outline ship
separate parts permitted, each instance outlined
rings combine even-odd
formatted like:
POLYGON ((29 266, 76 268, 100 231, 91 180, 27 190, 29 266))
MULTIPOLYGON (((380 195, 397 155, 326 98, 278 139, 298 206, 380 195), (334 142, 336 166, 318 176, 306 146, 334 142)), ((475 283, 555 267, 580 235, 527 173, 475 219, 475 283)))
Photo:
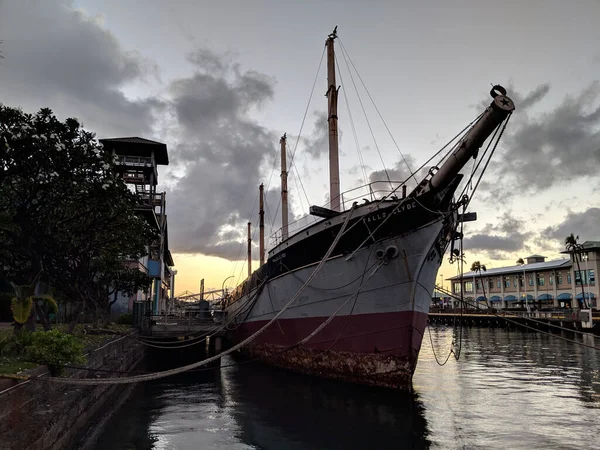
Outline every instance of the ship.
POLYGON ((465 184, 461 171, 471 159, 482 164, 481 176, 494 151, 488 151, 493 140, 497 144, 515 107, 505 89, 496 84, 490 92, 492 100, 488 107, 473 121, 447 150, 437 165, 432 165, 409 193, 405 182, 392 184, 386 194, 352 201, 351 194, 341 195, 339 177, 337 95, 335 56, 337 28, 326 39, 328 85, 327 94, 328 112, 330 189, 328 207, 311 206, 310 213, 319 220, 291 233, 288 228, 287 194, 286 135, 281 138, 282 185, 281 190, 282 220, 281 240, 269 251, 265 262, 263 192, 260 196, 260 266, 254 271, 250 271, 251 255, 250 237, 248 241, 248 277, 224 299, 225 325, 233 345, 243 343, 242 351, 251 357, 272 365, 311 375, 355 383, 399 389, 410 389, 425 329, 438 270, 449 247, 451 256, 461 258, 454 244, 463 237, 461 223, 474 214, 465 210, 472 198, 457 189, 465 184), (479 153, 487 141, 485 152, 479 153))

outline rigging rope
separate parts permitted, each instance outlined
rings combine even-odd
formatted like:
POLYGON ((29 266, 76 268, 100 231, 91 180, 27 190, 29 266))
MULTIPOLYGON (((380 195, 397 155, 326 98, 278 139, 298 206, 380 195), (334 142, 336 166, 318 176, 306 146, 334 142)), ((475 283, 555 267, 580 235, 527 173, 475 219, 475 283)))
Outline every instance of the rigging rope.
MULTIPOLYGON (((351 79, 357 96, 364 115, 368 127, 381 162, 387 179, 390 185, 390 189, 394 189, 392 183, 380 150, 365 109, 361 98, 353 78, 352 73, 346 61, 351 79)), ((340 76, 340 80, 343 87, 343 80, 336 55, 335 61, 340 76)), ((345 88, 343 91, 347 103, 348 103, 345 91, 345 88)), ((342 51, 344 58, 345 61, 345 57, 342 51)))
POLYGON ((413 172, 406 158, 397 143, 382 115, 374 100, 366 86, 362 78, 350 56, 344 46, 340 38, 338 37, 342 51, 343 56, 345 54, 350 62, 356 73, 367 94, 376 110, 381 120, 389 134, 400 155, 409 171, 417 184, 418 184, 418 180, 416 179, 415 172, 413 172))
MULTIPOLYGON (((297 150, 302 132, 304 126, 316 85, 325 54, 326 47, 324 46, 320 60, 310 93, 301 124, 299 132, 297 136, 296 141, 293 152, 292 152, 289 165, 291 167, 294 162, 294 158, 297 150)), ((310 202, 302 184, 301 179, 300 182, 305 196, 310 207, 310 202)), ((275 212, 275 216, 277 215, 281 202, 280 198, 275 212)), ((296 168, 297 174, 299 178, 298 170, 296 168)), ((271 229, 274 225, 274 222, 271 227, 271 229)))
MULTIPOLYGON (((355 125, 351 111, 348 98, 343 80, 341 71, 339 67, 338 61, 336 56, 335 61, 338 71, 340 77, 340 81, 342 88, 342 93, 343 91, 347 111, 356 147, 359 160, 361 166, 361 170, 363 174, 365 185, 369 183, 365 168, 364 160, 362 154, 355 125)), ((385 171, 385 165, 384 168, 385 171)))

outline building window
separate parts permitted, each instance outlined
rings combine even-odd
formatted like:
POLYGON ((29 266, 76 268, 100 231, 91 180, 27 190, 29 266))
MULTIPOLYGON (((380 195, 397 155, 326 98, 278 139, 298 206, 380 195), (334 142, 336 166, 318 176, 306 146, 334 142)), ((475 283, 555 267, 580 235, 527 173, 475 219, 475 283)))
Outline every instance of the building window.
POLYGON ((499 279, 497 282, 497 288, 500 289, 501 287, 501 282, 499 279))
POLYGON ((576 285, 587 284, 586 276, 586 272, 584 271, 574 271, 575 277, 575 283, 576 285))
POLYGON ((513 286, 516 287, 517 287, 517 281, 516 277, 513 281, 513 286))
POLYGON ((549 284, 552 285, 554 284, 554 279, 552 275, 550 275, 549 278, 549 284))
POLYGON ((519 277, 519 285, 521 288, 524 287, 524 283, 522 277, 519 277))
POLYGON ((490 279, 488 283, 489 289, 493 289, 494 285, 493 281, 491 280, 490 279))
POLYGON ((534 286, 534 281, 532 277, 529 277, 528 281, 528 285, 530 286, 534 286))
POLYGON ((562 284, 563 282, 562 275, 560 274, 558 275, 557 276, 557 284, 562 284))
POLYGON ((505 285, 504 283, 505 288, 509 288, 510 286, 510 280, 509 278, 505 278, 505 285))
POLYGON ((545 279, 543 277, 539 277, 537 278, 538 286, 544 286, 545 282, 545 279))
POLYGON ((567 273, 567 284, 571 284, 572 282, 572 277, 570 272, 568 275, 567 273))
POLYGON ((453 292, 456 293, 460 293, 461 291, 461 284, 459 282, 455 282, 453 285, 453 292))
POLYGON ((476 288, 477 290, 481 290, 482 288, 481 282, 482 281, 478 280, 476 282, 476 288))
POLYGON ((588 272, 589 278, 588 276, 589 284, 595 285, 595 274, 594 270, 590 269, 588 272))
POLYGON ((470 282, 465 282, 465 292, 470 293, 474 292, 473 291, 473 283, 469 281, 470 282))

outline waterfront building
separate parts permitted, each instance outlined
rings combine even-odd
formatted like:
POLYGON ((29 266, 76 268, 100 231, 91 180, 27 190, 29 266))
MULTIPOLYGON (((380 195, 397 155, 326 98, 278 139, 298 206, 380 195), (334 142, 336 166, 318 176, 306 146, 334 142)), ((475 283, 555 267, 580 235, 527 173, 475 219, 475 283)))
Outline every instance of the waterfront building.
POLYGON ((596 309, 599 293, 596 278, 600 262, 600 241, 586 241, 581 246, 581 251, 576 255, 564 250, 565 258, 546 262, 546 256, 534 254, 524 259, 524 264, 489 269, 481 272, 465 272, 462 277, 456 276, 447 279, 451 284, 452 292, 456 295, 463 293, 465 299, 479 307, 491 306, 500 309, 522 308, 539 309, 566 308, 582 308, 584 294, 588 305, 596 309), (579 267, 574 258, 579 258, 579 267))
POLYGON ((156 315, 165 313, 168 308, 168 301, 173 298, 172 288, 176 271, 173 270, 174 263, 169 249, 166 207, 166 192, 157 192, 158 165, 169 165, 167 146, 163 143, 137 137, 127 137, 123 138, 99 139, 106 150, 114 155, 115 170, 119 172, 127 185, 139 195, 141 201, 137 208, 137 213, 143 216, 160 233, 156 240, 148 243, 148 255, 137 261, 128 261, 129 266, 148 274, 152 279, 152 286, 148 293, 140 291, 131 296, 119 294, 116 302, 111 309, 111 315, 117 315, 137 309, 137 314, 143 314, 150 310, 156 315))

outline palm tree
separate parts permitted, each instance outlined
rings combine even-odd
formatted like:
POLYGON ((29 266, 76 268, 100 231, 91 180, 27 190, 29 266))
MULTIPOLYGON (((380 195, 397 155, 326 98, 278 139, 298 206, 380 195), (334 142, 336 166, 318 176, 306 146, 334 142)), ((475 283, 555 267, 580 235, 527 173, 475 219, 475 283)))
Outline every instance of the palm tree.
MULTIPOLYGON (((584 308, 587 309, 587 305, 583 281, 583 277, 581 275, 580 263, 581 255, 581 251, 583 250, 583 246, 578 243, 579 237, 572 233, 565 238, 565 249, 573 255, 573 258, 576 263, 580 281, 582 294, 582 299, 584 308)), ((577 278, 576 276, 575 281, 576 283, 577 278)))
MULTIPOLYGON (((525 272, 525 268, 523 267, 523 282, 525 301, 526 309, 529 313, 529 309, 527 292, 526 281, 527 283, 525 272)), ((517 265, 522 266, 526 265, 525 264, 525 260, 524 262, 523 258, 518 258, 516 262, 517 265)))
MULTIPOLYGON (((478 308, 478 306, 476 294, 476 290, 475 273, 479 273, 479 276, 482 281, 483 295, 485 299, 486 297, 486 305, 487 303, 487 299, 485 293, 485 289, 481 275, 481 272, 487 270, 486 266, 480 263, 480 261, 474 261, 471 266, 470 270, 474 273, 473 276, 473 290, 475 302, 476 307, 478 308)), ((488 307, 489 309, 489 304, 488 307)))

